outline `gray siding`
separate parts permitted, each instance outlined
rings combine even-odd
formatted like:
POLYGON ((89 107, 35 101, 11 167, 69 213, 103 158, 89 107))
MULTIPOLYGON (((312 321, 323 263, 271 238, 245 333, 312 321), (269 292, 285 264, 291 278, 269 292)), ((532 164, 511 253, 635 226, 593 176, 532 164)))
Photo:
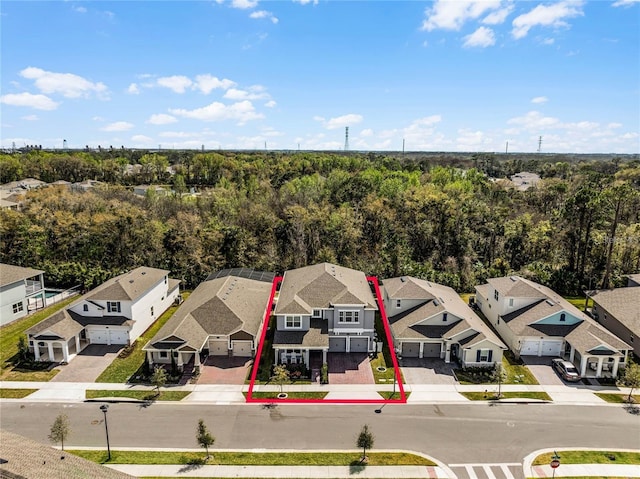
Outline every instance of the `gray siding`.
MULTIPOLYGON (((276 316, 277 327, 276 325, 277 330, 293 330, 285 328, 285 316, 283 315, 278 315, 280 316, 276 316)), ((302 326, 301 330, 309 330, 310 326, 310 316, 302 316, 302 326)))

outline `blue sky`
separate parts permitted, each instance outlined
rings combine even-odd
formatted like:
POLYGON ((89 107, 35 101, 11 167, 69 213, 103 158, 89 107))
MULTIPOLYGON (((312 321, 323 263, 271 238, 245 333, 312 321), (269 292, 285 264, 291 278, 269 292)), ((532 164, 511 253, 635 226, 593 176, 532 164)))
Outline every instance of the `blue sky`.
POLYGON ((320 150, 344 148, 345 125, 350 127, 350 150, 401 150, 404 139, 406 151, 504 151, 508 141, 510 152, 535 152, 542 135, 542 152, 589 152, 640 153, 640 4, 639 0, 579 1, 442 0, 438 1, 327 1, 187 0, 183 1, 47 1, 3 1, 1 15, 1 143, 4 148, 36 143, 51 148, 91 146, 232 149, 284 149, 320 150))

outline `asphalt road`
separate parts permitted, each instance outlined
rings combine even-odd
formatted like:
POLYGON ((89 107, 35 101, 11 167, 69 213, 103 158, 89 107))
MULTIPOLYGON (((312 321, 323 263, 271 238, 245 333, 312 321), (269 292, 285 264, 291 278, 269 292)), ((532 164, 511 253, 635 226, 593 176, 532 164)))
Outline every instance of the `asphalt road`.
MULTIPOLYGON (((395 405, 385 405, 380 413, 375 413, 376 405, 280 405, 270 409, 260 405, 226 405, 154 404, 146 408, 135 404, 110 404, 107 415, 111 447, 197 447, 195 432, 198 419, 203 418, 216 439, 215 448, 262 449, 354 449, 356 436, 364 423, 369 424, 375 436, 375 449, 405 449, 421 451, 447 463, 519 462, 533 450, 551 447, 578 447, 640 448, 640 415, 630 413, 621 407, 599 406, 568 406, 547 404, 395 405)), ((50 427, 57 415, 63 411, 70 417, 71 434, 65 446, 105 446, 105 430, 100 403, 23 403, 2 401, 0 405, 0 427, 46 443, 50 427)))

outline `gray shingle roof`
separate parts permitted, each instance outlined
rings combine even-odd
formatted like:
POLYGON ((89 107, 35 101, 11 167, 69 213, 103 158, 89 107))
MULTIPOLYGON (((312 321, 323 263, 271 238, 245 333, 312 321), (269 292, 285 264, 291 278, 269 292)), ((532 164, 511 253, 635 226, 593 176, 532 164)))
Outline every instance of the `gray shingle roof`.
POLYGON ((322 263, 297 269, 286 271, 281 286, 275 314, 311 314, 313 309, 320 308, 328 308, 335 304, 364 304, 366 308, 377 309, 376 302, 365 275, 363 272, 328 263, 322 263))
POLYGON ((636 335, 640 337, 640 287, 626 287, 607 290, 600 290, 593 292, 589 295, 595 302, 603 308, 611 315, 636 335))
POLYGON ((310 329, 307 331, 298 331, 276 330, 274 336, 273 347, 291 347, 328 348, 329 344, 328 328, 327 321, 322 319, 312 318, 310 324, 310 329))
POLYGON ((489 284, 495 288, 501 295, 509 297, 538 298, 543 298, 547 295, 540 289, 541 285, 534 284, 517 276, 511 276, 509 277, 491 278, 487 280, 489 284))
POLYGON ((179 338, 188 346, 200 350, 210 335, 229 335, 242 330, 253 337, 257 335, 263 320, 271 290, 271 284, 268 282, 232 276, 222 276, 201 283, 177 310, 169 320, 144 348, 160 348, 165 340, 171 337, 179 338))
POLYGON ((38 478, 91 479, 135 479, 134 477, 71 454, 40 443, 3 429, 0 433, 2 440, 1 445, 0 456, 3 460, 0 464, 0 477, 33 479, 38 478))
POLYGON ((0 287, 12 284, 44 273, 44 271, 1 263, 0 264, 0 287))
POLYGON ((87 294, 86 299, 93 300, 134 301, 141 297, 166 276, 170 271, 147 267, 139 267, 127 273, 118 276, 107 281, 87 294))

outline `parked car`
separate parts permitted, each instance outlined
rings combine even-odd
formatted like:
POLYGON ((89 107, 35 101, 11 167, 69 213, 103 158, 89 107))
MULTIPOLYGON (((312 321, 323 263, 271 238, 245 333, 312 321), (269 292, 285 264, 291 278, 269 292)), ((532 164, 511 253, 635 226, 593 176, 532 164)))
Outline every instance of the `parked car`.
POLYGON ((571 362, 557 358, 552 360, 552 366, 561 377, 567 381, 579 381, 581 378, 579 372, 571 362))

